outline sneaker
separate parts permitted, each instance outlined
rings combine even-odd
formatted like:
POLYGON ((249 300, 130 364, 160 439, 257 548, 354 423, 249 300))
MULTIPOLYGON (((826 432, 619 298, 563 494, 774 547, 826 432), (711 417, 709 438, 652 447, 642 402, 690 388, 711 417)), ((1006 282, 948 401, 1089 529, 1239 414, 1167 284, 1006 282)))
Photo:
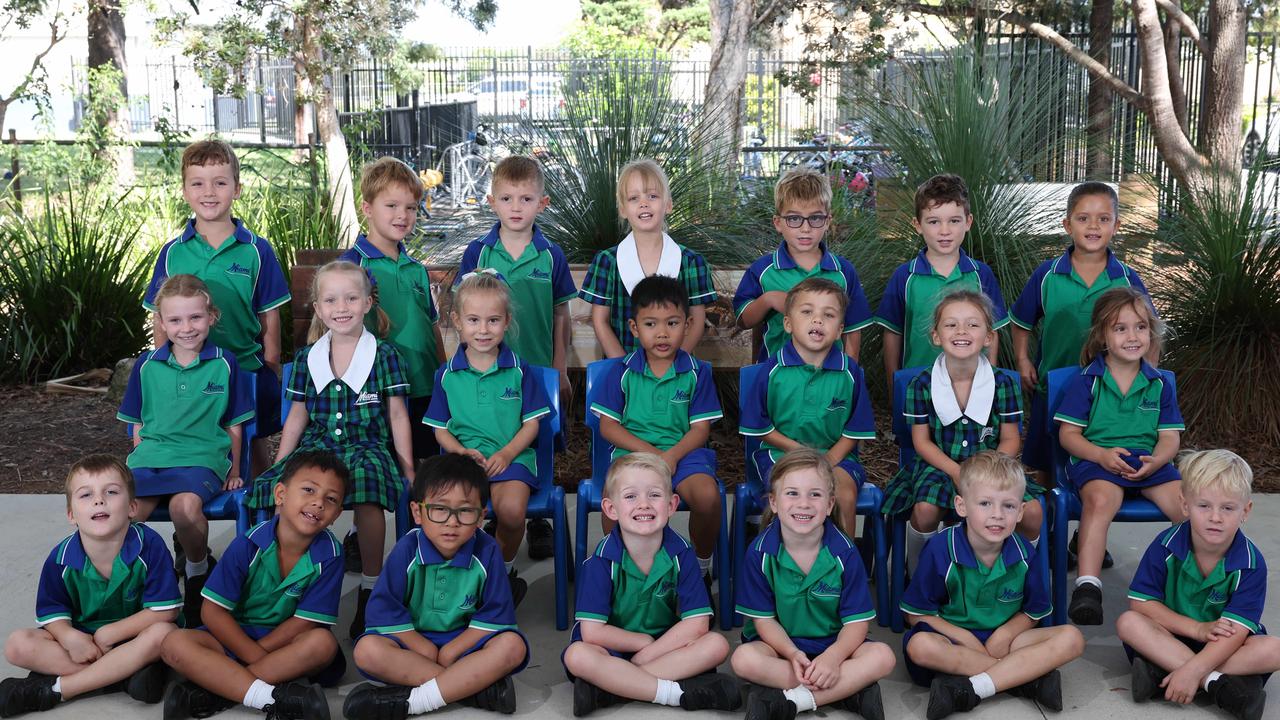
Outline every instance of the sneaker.
POLYGON ((1135 654, 1131 668, 1131 690, 1132 700, 1136 703, 1142 703, 1152 698, 1162 695, 1160 686, 1166 674, 1161 668, 1152 664, 1140 655, 1135 654))
POLYGON ((1209 694, 1218 706, 1240 720, 1260 720, 1265 706, 1266 695, 1260 676, 1223 675, 1209 685, 1209 694))
POLYGON ((1054 669, 1045 675, 1023 684, 1010 689, 1008 694, 1029 699, 1048 709, 1058 713, 1062 710, 1061 691, 1061 676, 1058 670, 1054 669))
POLYGON ((343 707, 343 716, 349 720, 404 720, 408 715, 408 700, 412 687, 392 685, 378 687, 370 683, 362 683, 352 690, 345 700, 343 707))
POLYGON ((860 715, 866 720, 884 720, 884 711, 881 690, 877 682, 872 683, 855 694, 833 704, 836 707, 860 715))
POLYGON ((205 584, 216 564, 216 559, 211 553, 207 555, 208 569, 206 573, 199 576, 186 578, 184 584, 184 599, 182 615, 185 628, 195 628, 203 625, 201 614, 203 599, 201 594, 205 584))
MULTIPOLYGON (((1078 538, 1079 532, 1078 528, 1073 534, 1068 547, 1068 560, 1067 565, 1069 570, 1075 568, 1077 563, 1078 549, 1078 538)), ((1114 559, 1110 552, 1104 548, 1104 556, 1102 564, 1102 569, 1111 569, 1114 565, 1114 559)))
POLYGON ((323 691, 319 685, 294 681, 277 685, 272 692, 273 702, 263 707, 267 720, 330 720, 329 707, 323 691))
POLYGON ((741 683, 735 677, 715 672, 698 675, 678 682, 682 690, 680 705, 684 710, 703 710, 708 709, 732 711, 740 708, 742 704, 741 683))
POLYGON ((940 720, 956 712, 968 712, 979 704, 980 700, 967 677, 939 673, 934 678, 931 684, 926 716, 928 720, 940 720))
POLYGON ((540 518, 528 519, 526 530, 528 557, 533 560, 540 560, 554 557, 554 534, 550 521, 540 518))
POLYGON ((140 702, 151 704, 159 703, 163 698, 167 679, 167 668, 163 662, 157 661, 143 667, 128 678, 124 689, 131 698, 140 702))
POLYGON ((785 697, 780 689, 755 686, 749 691, 746 701, 747 709, 745 715, 745 720, 794 720, 797 713, 796 705, 785 697))
POLYGON ((232 707, 237 703, 217 695, 189 681, 175 681, 169 684, 164 693, 162 715, 163 720, 184 720, 189 717, 206 718, 232 707))
POLYGON ((54 676, 39 675, 34 677, 20 678, 8 678, 0 682, 0 718, 9 718, 23 713, 49 710, 62 701, 61 695, 53 690, 54 676))
POLYGON ((1069 604, 1068 613, 1070 620, 1077 625, 1101 625, 1103 620, 1102 593, 1101 588, 1091 583, 1083 583, 1075 587, 1069 604))
POLYGON ((349 628, 348 637, 353 641, 357 640, 365 631, 366 627, 365 617, 367 605, 372 593, 371 589, 359 588, 358 594, 356 610, 349 628))
POLYGON ((506 676, 472 696, 460 700, 458 704, 483 710, 495 711, 504 714, 513 714, 516 708, 516 699, 514 685, 510 676, 506 676))
POLYGON ((618 698, 581 678, 575 678, 573 686, 573 716, 578 717, 586 716, 598 708, 608 707, 616 703, 618 698))
POLYGON ((345 573, 361 574, 363 568, 357 536, 353 528, 344 538, 342 542, 342 553, 345 573))
POLYGON ((508 575, 512 598, 513 608, 518 606, 524 598, 527 593, 528 586, 526 581, 518 576, 516 569, 513 567, 508 575))

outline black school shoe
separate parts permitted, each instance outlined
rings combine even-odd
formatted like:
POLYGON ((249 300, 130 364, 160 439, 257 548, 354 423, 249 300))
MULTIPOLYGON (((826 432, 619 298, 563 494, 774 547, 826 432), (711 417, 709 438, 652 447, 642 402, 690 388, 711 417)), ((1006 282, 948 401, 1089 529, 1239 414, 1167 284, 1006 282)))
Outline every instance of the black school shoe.
POLYGON ((934 678, 931 684, 926 716, 928 720, 940 720, 956 712, 968 712, 977 706, 981 700, 973 689, 972 684, 967 677, 939 673, 934 678))
POLYGON ((267 720, 330 720, 329 706, 320 685, 294 681, 277 685, 272 692, 273 702, 263 708, 267 720))
POLYGON ((513 714, 516 708, 516 696, 513 682, 510 676, 505 676, 476 694, 459 701, 459 705, 497 712, 503 714, 513 714))
POLYGON ((540 518, 529 519, 526 527, 527 549, 528 557, 533 560, 540 560, 554 557, 554 535, 552 527, 548 520, 540 518))
POLYGON ((573 688, 573 716, 582 718, 597 709, 627 702, 626 698, 621 698, 598 687, 581 678, 575 678, 573 688))
POLYGON ((167 678, 167 668, 163 662, 157 661, 145 666, 136 672, 126 680, 124 690, 132 699, 149 704, 159 703, 163 699, 167 678))
POLYGON ((781 689, 754 686, 748 693, 746 701, 747 709, 745 715, 745 720, 794 720, 797 713, 796 705, 785 697, 781 689))
POLYGON ((373 590, 361 587, 358 591, 357 604, 355 613, 348 632, 349 639, 353 641, 357 640, 365 631, 366 627, 366 609, 373 590))
POLYGON ((1058 670, 1054 669, 1039 678, 1010 689, 1007 694, 1032 700, 1044 708, 1057 712, 1062 711, 1061 686, 1061 676, 1058 670))
POLYGON ((199 576, 186 578, 184 584, 184 598, 182 614, 184 628, 196 628, 203 624, 201 617, 201 612, 203 601, 201 594, 206 582, 217 563, 216 559, 210 552, 207 556, 208 566, 206 573, 199 576))
POLYGON ((1142 703, 1154 697, 1162 696, 1160 685, 1167 673, 1162 669, 1148 661, 1142 656, 1135 653, 1131 668, 1131 695, 1134 703, 1142 703))
POLYGON ((179 541, 177 532, 172 532, 172 540, 174 551, 174 566, 175 574, 180 578, 185 578, 185 573, 186 555, 185 550, 179 541))
POLYGON ((370 683, 362 683, 352 690, 345 700, 343 707, 343 716, 349 720, 404 720, 408 715, 408 699, 412 688, 398 685, 375 686, 370 683))
POLYGON ((682 693, 679 703, 684 710, 724 710, 729 711, 738 710, 742 704, 742 690, 740 681, 732 676, 714 672, 699 675, 679 681, 682 693))
POLYGON ((1263 689, 1264 682, 1262 677, 1257 675, 1240 676, 1236 675, 1223 675, 1209 685, 1208 694, 1220 708, 1226 711, 1239 720, 1260 720, 1265 707, 1266 693, 1263 689))
POLYGON ((1103 620, 1102 592, 1100 587, 1091 583, 1084 583, 1076 586, 1072 594, 1068 609, 1068 615, 1071 621, 1077 625, 1101 625, 1103 620))
MULTIPOLYGON (((1067 569, 1070 570, 1075 568, 1077 564, 1078 550, 1078 537, 1079 533, 1078 528, 1073 534, 1068 547, 1067 569)), ((1102 569, 1111 569, 1114 565, 1114 559, 1110 552, 1104 548, 1104 557, 1102 563, 1102 569)))
POLYGON ((832 704, 835 707, 860 715, 866 720, 884 720, 884 712, 881 691, 878 682, 874 682, 851 696, 832 704))
POLYGON ((513 608, 517 608, 524 598, 527 593, 528 585, 524 579, 519 577, 514 566, 509 573, 508 576, 512 598, 513 608))
POLYGON ((7 718, 30 712, 47 711, 61 702, 61 695, 53 690, 55 676, 34 673, 25 678, 7 678, 0 682, 0 718, 7 718))
POLYGON ((353 528, 344 538, 342 542, 342 553, 344 565, 344 573, 362 574, 362 563, 357 535, 353 528))
POLYGON ((171 682, 164 692, 162 714, 163 720, 184 720, 191 717, 198 718, 206 718, 233 707, 236 703, 213 693, 189 681, 175 681, 171 682))

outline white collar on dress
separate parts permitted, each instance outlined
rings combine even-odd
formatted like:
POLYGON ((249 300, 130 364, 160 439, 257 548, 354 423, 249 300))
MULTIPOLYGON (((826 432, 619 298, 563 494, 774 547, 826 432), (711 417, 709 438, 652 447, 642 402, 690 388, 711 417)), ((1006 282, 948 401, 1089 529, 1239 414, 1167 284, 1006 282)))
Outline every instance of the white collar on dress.
MULTIPOLYGON (((628 294, 632 292, 635 286, 646 277, 638 255, 634 233, 629 233, 618 246, 617 254, 619 275, 628 294)), ((662 249, 656 275, 678 278, 681 264, 682 254, 680 247, 669 235, 664 232, 662 249)))
POLYGON ((945 354, 939 354, 934 363, 931 372, 931 391, 933 407, 943 425, 949 425, 966 416, 980 425, 986 425, 991 413, 995 394, 995 378, 993 370, 985 355, 980 354, 967 405, 963 410, 959 407, 947 368, 945 354))
MULTIPOLYGON (((374 335, 365 327, 358 341, 350 363, 341 380, 353 391, 360 392, 369 378, 375 362, 377 351, 377 341, 374 335)), ((309 373, 317 392, 321 392, 335 378, 330 359, 331 331, 325 333, 312 347, 308 354, 307 362, 309 373)))

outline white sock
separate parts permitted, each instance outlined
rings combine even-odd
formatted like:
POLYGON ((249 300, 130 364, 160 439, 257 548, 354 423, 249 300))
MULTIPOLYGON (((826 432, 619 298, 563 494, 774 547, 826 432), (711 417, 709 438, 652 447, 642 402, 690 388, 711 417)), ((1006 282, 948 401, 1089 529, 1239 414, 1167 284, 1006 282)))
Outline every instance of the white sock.
POLYGON ((57 676, 52 686, 52 690, 56 693, 61 693, 61 676, 57 676))
POLYGON ((509 561, 504 561, 504 565, 506 573, 510 575, 514 569, 514 559, 509 561))
POLYGON ((198 562, 194 562, 189 559, 185 561, 185 573, 187 578, 193 578, 208 574, 208 559, 207 554, 205 558, 198 562))
POLYGON ((915 568, 920 554, 924 546, 928 540, 940 531, 923 532, 916 530, 912 524, 908 521, 906 531, 907 555, 907 564, 909 568, 915 568))
POLYGON ((1211 671, 1206 677, 1204 684, 1204 690, 1208 692, 1210 684, 1214 681, 1221 677, 1222 677, 1223 673, 1216 671, 1211 671))
POLYGON ((658 679, 654 702, 656 704, 677 707, 684 691, 677 682, 668 680, 658 679))
POLYGON ((995 695, 996 691, 994 684, 992 680, 986 672, 968 677, 973 689, 980 699, 986 699, 995 695))
POLYGON ((1037 537, 1028 541, 1033 547, 1038 548, 1038 544, 1041 538, 1039 535, 1037 537))
POLYGON ((709 575, 712 564, 712 558, 710 557, 703 558, 698 556, 697 561, 702 575, 704 576, 709 575))
POLYGON ((361 589, 365 589, 372 590, 376 584, 377 576, 372 576, 361 574, 361 589))
POLYGON ((437 685, 437 680, 433 679, 411 690, 408 700, 408 713, 412 715, 427 713, 442 708, 446 704, 437 685))
POLYGON ((1099 578, 1095 576, 1079 576, 1074 587, 1079 587, 1084 584, 1089 583, 1100 589, 1101 587, 1101 582, 1099 578))
POLYGON ((816 709, 816 703, 812 691, 802 685, 793 688, 783 690, 784 697, 794 703, 798 712, 810 711, 816 709))
POLYGON ((273 702, 272 693, 275 687, 259 679, 255 679, 248 690, 242 702, 245 706, 260 710, 273 702))

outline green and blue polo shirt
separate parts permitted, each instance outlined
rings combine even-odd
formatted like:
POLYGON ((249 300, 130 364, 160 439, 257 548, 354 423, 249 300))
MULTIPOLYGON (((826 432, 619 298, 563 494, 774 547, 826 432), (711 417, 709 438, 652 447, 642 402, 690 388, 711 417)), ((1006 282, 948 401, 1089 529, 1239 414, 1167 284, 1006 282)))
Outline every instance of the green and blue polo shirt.
MULTIPOLYGON (((1083 427, 1084 438, 1098 447, 1154 450, 1160 431, 1170 430, 1181 431, 1185 429, 1173 386, 1165 380, 1163 374, 1143 360, 1139 371, 1127 393, 1120 392, 1105 362, 1104 352, 1070 379, 1063 393, 1062 400, 1054 417, 1055 421, 1083 427)), ((1079 458, 1071 457, 1073 463, 1079 462, 1079 458)))
MULTIPOLYGON (((617 422, 633 435, 661 450, 669 450, 687 434, 694 423, 715 421, 723 416, 712 377, 711 365, 696 359, 683 350, 678 349, 671 365, 662 377, 655 377, 648 364, 645 352, 642 348, 632 352, 619 362, 612 363, 599 384, 599 392, 588 410, 617 422)), ((615 459, 629 453, 626 449, 614 448, 612 456, 615 459)))

